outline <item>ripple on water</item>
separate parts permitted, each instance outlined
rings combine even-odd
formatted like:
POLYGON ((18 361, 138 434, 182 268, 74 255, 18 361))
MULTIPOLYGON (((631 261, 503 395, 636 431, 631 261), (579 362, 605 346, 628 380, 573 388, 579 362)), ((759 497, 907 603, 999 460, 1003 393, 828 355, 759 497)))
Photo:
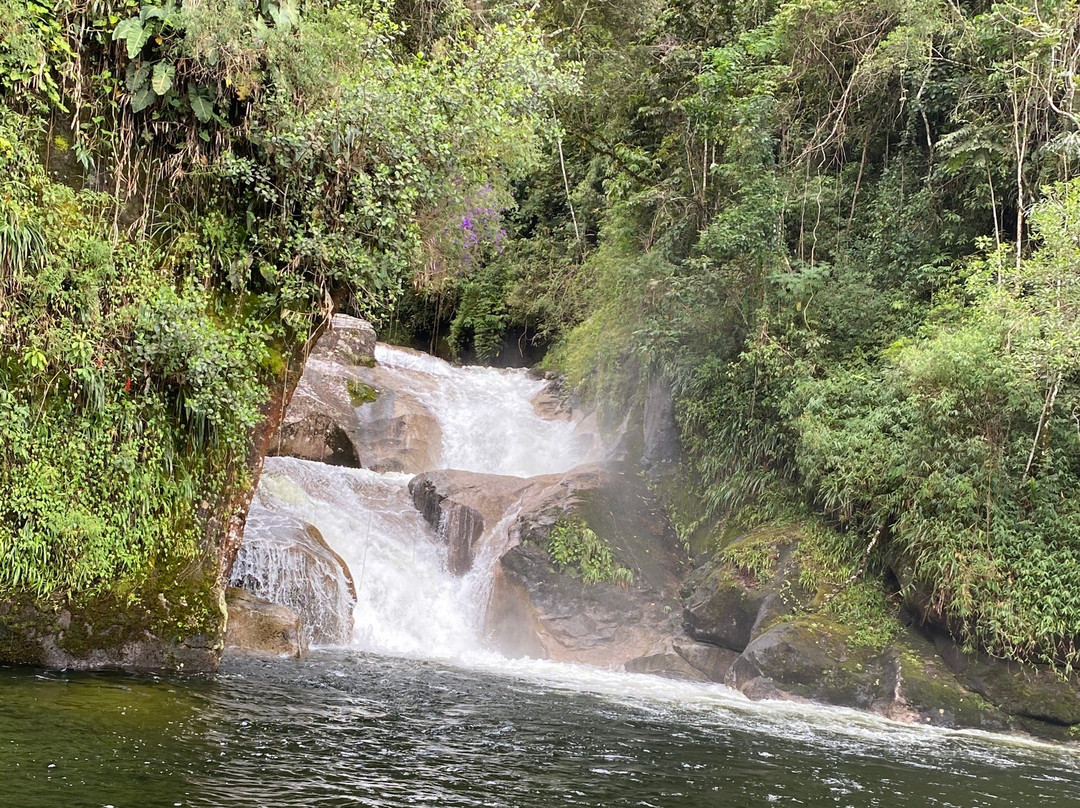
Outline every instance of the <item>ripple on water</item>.
POLYGON ((106 675, 50 675, 5 670, 0 683, 0 748, 5 769, 0 784, 0 806, 204 806, 218 808, 337 806, 656 806, 660 808, 802 806, 997 808, 1080 806, 1080 759, 1070 750, 990 736, 897 725, 857 713, 786 704, 752 703, 726 689, 542 663, 507 663, 472 669, 410 659, 327 653, 306 661, 232 662, 217 676, 180 679, 106 675))

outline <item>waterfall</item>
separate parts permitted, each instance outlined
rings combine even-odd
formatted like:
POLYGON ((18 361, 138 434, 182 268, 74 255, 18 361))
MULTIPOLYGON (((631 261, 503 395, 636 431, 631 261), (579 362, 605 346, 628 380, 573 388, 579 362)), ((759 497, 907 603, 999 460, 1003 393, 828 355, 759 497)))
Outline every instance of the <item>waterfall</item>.
MULTIPOLYGON (((412 474, 346 468, 289 457, 268 457, 266 461, 232 580, 271 600, 295 607, 298 577, 310 581, 301 597, 315 600, 318 606, 307 608, 321 628, 312 635, 315 642, 342 644, 382 653, 437 658, 459 658, 482 651, 482 625, 495 555, 481 553, 468 573, 458 578, 449 572, 446 545, 414 506, 407 487, 412 474), (342 602, 340 582, 324 587, 333 577, 324 569, 298 569, 295 557, 279 551, 282 534, 295 535, 303 525, 312 525, 350 571, 356 595, 342 602), (349 602, 353 628, 340 631, 342 615, 347 623, 349 602)), ((524 371, 455 366, 433 357, 379 344, 375 355, 380 366, 433 414, 441 430, 441 468, 523 477, 569 470, 583 460, 583 449, 569 420, 548 420, 537 415, 531 401, 546 385, 524 371)), ((505 531, 510 516, 487 531, 505 531)))

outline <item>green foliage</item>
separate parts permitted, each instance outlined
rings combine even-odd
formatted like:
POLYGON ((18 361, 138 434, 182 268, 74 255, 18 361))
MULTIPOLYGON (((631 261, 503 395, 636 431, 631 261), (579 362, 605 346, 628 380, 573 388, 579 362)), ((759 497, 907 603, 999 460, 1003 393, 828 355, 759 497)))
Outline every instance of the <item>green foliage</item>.
POLYGON ((346 383, 347 392, 351 403, 353 407, 359 407, 377 400, 378 396, 378 391, 372 386, 355 379, 349 379, 346 383))
MULTIPOLYGON (((547 329, 562 336, 548 363, 565 371, 581 392, 625 413, 649 379, 660 377, 673 386, 683 454, 682 479, 701 503, 686 529, 700 535, 817 512, 832 525, 814 553, 815 586, 834 589, 828 608, 865 626, 890 607, 879 581, 888 561, 960 638, 1005 657, 1071 667, 1077 663, 1080 611, 1067 586, 1078 544, 1075 309, 1077 111, 1068 78, 1080 65, 1075 3, 1052 3, 1032 11, 1002 4, 948 4, 931 0, 792 0, 776 4, 633 3, 624 22, 584 3, 558 3, 545 12, 560 48, 589 65, 589 111, 569 98, 560 110, 562 142, 526 188, 508 250, 562 256, 547 279, 527 279, 528 289, 565 289, 585 306, 546 305, 547 329)), ((764 570, 768 556, 749 555, 744 563, 764 570)))
POLYGON ((552 528, 548 538, 547 551, 559 569, 581 579, 587 584, 612 583, 625 587, 632 584, 634 576, 632 571, 616 563, 611 546, 597 535, 582 519, 560 519, 552 528))
POLYGON ((238 0, 150 3, 125 0, 53 6, 18 0, 0 9, 0 435, 0 599, 140 604, 157 602, 155 587, 195 587, 204 596, 217 578, 217 542, 248 482, 244 468, 269 387, 313 329, 336 305, 386 320, 403 289, 457 282, 459 264, 470 258, 480 267, 499 250, 502 211, 513 204, 509 188, 537 162, 553 94, 573 84, 556 66, 531 18, 513 3, 474 12, 466 3, 449 0, 416 31, 404 30, 418 8, 366 1, 319 4, 238 0), (491 227, 475 226, 477 210, 491 227))
POLYGON ((250 431, 261 418, 260 409, 265 393, 258 376, 258 368, 266 359, 265 334, 243 321, 231 327, 223 327, 208 315, 209 301, 204 294, 189 287, 181 296, 171 288, 161 288, 154 297, 141 306, 133 329, 131 353, 144 378, 156 380, 182 411, 201 444, 215 441, 239 453, 246 448, 250 431))

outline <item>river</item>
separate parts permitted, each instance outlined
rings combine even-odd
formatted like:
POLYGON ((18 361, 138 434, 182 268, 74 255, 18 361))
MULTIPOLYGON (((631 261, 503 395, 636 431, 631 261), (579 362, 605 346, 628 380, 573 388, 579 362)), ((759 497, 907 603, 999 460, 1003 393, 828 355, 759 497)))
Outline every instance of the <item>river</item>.
POLYGON ((1008 738, 893 724, 872 716, 842 710, 781 703, 752 703, 727 689, 548 663, 506 663, 471 668, 423 660, 327 650, 307 660, 231 660, 216 675, 177 678, 0 670, 0 805, 13 808, 93 807, 278 808, 428 806, 496 807, 617 806, 764 808, 770 806, 921 808, 1066 808, 1080 805, 1080 761, 1073 751, 1008 738))
MULTIPOLYGON (((485 647, 481 625, 493 558, 479 558, 466 576, 451 576, 438 537, 413 508, 406 487, 411 475, 342 468, 291 458, 269 458, 251 513, 240 563, 247 581, 285 603, 297 576, 277 544, 285 525, 313 524, 353 572, 357 599, 341 603, 341 585, 318 613, 342 635, 304 660, 227 658, 218 674, 193 676, 72 673, 0 668, 0 808, 207 806, 215 808, 470 806, 521 808, 532 806, 731 806, 1011 808, 1080 806, 1080 755, 1074 750, 1009 737, 898 724, 869 714, 789 702, 752 702, 729 688, 543 661, 507 659, 485 647)), ((566 471, 584 458, 571 423, 540 418, 528 402, 543 385, 522 372, 452 368, 439 360, 380 346, 377 358, 439 418, 444 467, 519 476, 566 471)))

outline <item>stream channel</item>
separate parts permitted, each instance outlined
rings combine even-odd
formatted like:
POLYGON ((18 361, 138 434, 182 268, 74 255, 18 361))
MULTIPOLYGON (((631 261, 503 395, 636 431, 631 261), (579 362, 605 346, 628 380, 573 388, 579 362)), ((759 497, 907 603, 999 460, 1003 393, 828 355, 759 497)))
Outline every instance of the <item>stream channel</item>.
MULTIPOLYGON (((350 469, 290 458, 268 458, 245 534, 244 573, 271 591, 286 586, 294 573, 274 550, 275 530, 294 519, 313 524, 351 569, 357 596, 342 642, 314 648, 307 660, 227 657, 217 674, 201 676, 95 674, 0 668, 0 808, 211 806, 257 808, 364 806, 634 806, 755 808, 769 806, 1066 808, 1080 805, 1080 752, 1012 737, 898 724, 870 714, 789 702, 752 702, 729 688, 538 660, 504 658, 484 646, 483 619, 493 560, 480 557, 463 577, 448 574, 444 547, 410 502, 407 474, 350 469)), ((454 367, 433 358, 379 345, 380 365, 402 376, 440 423, 443 467, 523 477, 565 471, 583 460, 570 422, 541 419, 528 402, 543 385, 522 371, 454 367)), ((340 618, 342 603, 326 603, 327 619, 340 618)))

